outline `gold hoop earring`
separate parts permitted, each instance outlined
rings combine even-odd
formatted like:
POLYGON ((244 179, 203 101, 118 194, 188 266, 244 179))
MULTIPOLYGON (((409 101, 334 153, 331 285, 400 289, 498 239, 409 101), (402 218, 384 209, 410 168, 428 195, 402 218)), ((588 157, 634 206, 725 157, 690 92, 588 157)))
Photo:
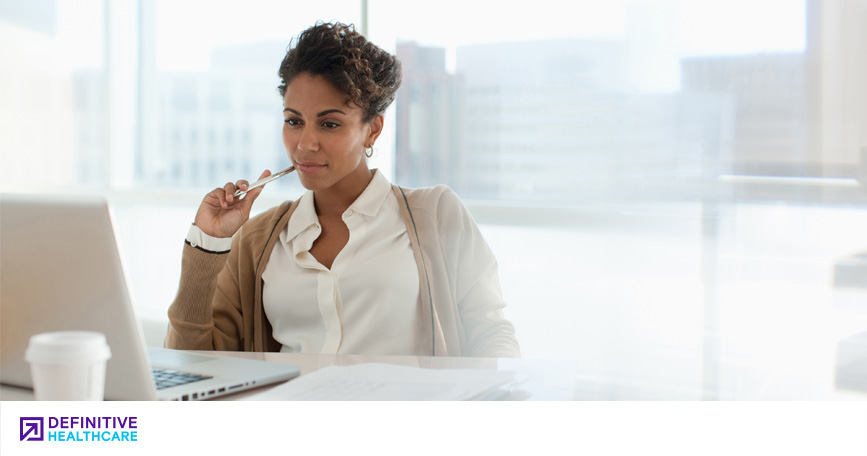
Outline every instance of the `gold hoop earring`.
POLYGON ((372 145, 366 147, 364 153, 366 157, 371 158, 374 153, 374 149, 372 145))

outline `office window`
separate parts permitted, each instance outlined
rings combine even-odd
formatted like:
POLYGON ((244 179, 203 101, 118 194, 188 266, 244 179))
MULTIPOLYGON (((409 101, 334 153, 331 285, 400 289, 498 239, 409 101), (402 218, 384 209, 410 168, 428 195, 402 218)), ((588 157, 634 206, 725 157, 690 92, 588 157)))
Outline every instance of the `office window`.
MULTIPOLYGON (((319 20, 358 23, 361 11, 358 0, 343 0, 320 4, 265 0, 226 2, 144 0, 127 2, 36 0, 0 3, 0 54, 5 64, 0 76, 4 102, 0 106, 0 191, 31 192, 97 192, 105 194, 111 203, 136 305, 144 318, 162 320, 173 296, 179 273, 179 244, 203 195, 210 189, 241 178, 254 179, 265 169, 278 170, 289 164, 281 139, 282 101, 277 91, 279 66, 292 37, 319 20)), ((286 179, 272 184, 272 202, 299 195, 301 187, 286 179)))
MULTIPOLYGON (((281 140, 282 102, 276 89, 279 82, 277 71, 291 38, 318 20, 357 22, 360 12, 358 0, 331 2, 327 5, 279 1, 225 2, 173 1, 142 2, 142 23, 141 94, 141 143, 135 177, 136 185, 208 188, 241 178, 254 179, 266 168, 275 171, 289 165, 281 140), (159 135, 165 129, 181 129, 180 137, 159 135)), ((282 180, 272 186, 289 188, 292 181, 282 180)))
POLYGON ((4 189, 13 189, 20 186, 60 186, 87 185, 99 181, 106 172, 106 137, 103 126, 108 112, 108 102, 105 91, 101 89, 107 82, 107 64, 104 53, 106 41, 103 2, 90 0, 72 3, 47 0, 36 0, 31 2, 3 2, 0 6, 0 34, 3 43, 0 49, 3 69, 0 73, 0 89, 3 101, 0 105, 0 182, 4 189))
MULTIPOLYGON (((418 15, 407 15, 396 1, 373 1, 370 14, 372 39, 390 45, 404 61, 407 89, 397 104, 396 180, 407 185, 448 184, 470 199, 556 203, 569 206, 606 202, 730 200, 776 200, 854 204, 864 201, 853 184, 862 164, 863 138, 849 133, 838 147, 825 147, 835 128, 816 115, 818 111, 837 108, 821 95, 830 82, 819 76, 820 71, 834 79, 843 75, 822 65, 837 57, 838 50, 826 43, 844 36, 817 20, 808 21, 807 2, 766 1, 752 2, 685 1, 681 2, 572 2, 567 10, 561 2, 535 2, 532 8, 444 1, 418 15), (789 186, 765 188, 770 178, 822 178, 827 185, 849 186, 848 190, 805 188, 793 180, 789 186)), ((861 63, 850 63, 863 74, 863 58, 847 40, 841 52, 861 63)), ((857 98, 841 102, 840 109, 857 110, 857 98)), ((811 1, 809 11, 831 8, 811 1)), ((852 112, 862 124, 864 112, 852 112)))
MULTIPOLYGON (((441 1, 416 15, 407 15, 396 1, 370 2, 371 39, 394 49, 404 62, 405 87, 396 105, 395 181, 407 186, 447 183, 467 201, 498 256, 508 315, 515 322, 525 355, 577 357, 583 367, 622 386, 605 385, 611 397, 756 398, 767 393, 755 372, 765 369, 798 370, 791 350, 818 356, 816 345, 867 329, 836 303, 863 299, 867 278, 854 283, 842 281, 847 266, 866 251, 867 209, 867 90, 861 82, 867 75, 867 12, 862 2, 766 1, 591 2, 476 3, 441 1)), ((780 392, 814 391, 834 374, 829 368, 782 386, 780 392)), ((592 390, 600 385, 578 384, 575 391, 592 390)))

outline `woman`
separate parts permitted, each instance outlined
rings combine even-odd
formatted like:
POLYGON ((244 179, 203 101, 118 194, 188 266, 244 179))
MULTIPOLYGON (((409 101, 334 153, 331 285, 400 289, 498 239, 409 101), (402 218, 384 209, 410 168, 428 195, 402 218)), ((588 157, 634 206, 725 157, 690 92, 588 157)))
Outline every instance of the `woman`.
POLYGON ((496 260, 464 206, 447 186, 407 190, 390 184, 383 174, 367 167, 367 159, 383 129, 383 115, 401 83, 400 62, 344 24, 319 24, 304 31, 284 58, 279 71, 284 107, 283 142, 306 193, 296 201, 284 203, 248 220, 251 207, 263 188, 251 189, 242 199, 233 196, 237 189, 246 190, 249 182, 242 180, 214 190, 204 198, 186 240, 178 295, 170 308, 167 348, 292 352, 499 357, 520 356, 512 325, 502 316, 503 302, 498 281, 496 260))

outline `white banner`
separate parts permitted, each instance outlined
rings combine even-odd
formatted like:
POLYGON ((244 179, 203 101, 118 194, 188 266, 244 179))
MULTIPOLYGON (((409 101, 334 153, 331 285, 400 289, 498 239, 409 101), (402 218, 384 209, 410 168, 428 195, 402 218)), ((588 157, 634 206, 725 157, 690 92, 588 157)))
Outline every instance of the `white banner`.
POLYGON ((29 455, 172 455, 191 450, 199 454, 271 454, 278 453, 325 454, 343 453, 384 454, 593 454, 738 455, 807 455, 864 456, 867 452, 867 402, 718 402, 511 402, 489 403, 436 402, 211 402, 182 403, 106 402, 6 402, 0 406, 0 454, 6 456, 29 455))

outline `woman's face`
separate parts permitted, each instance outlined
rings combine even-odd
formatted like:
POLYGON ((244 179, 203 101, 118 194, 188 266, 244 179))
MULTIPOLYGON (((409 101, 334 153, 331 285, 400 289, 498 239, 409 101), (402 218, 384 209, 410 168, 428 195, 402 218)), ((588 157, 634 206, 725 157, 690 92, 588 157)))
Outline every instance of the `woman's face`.
POLYGON ((286 88, 284 99, 283 143, 303 186, 309 190, 360 193, 370 181, 370 173, 364 155, 365 147, 374 143, 382 128, 382 116, 378 116, 368 123, 363 121, 363 109, 347 102, 347 95, 341 92, 322 76, 312 76, 308 73, 301 73, 292 79, 286 88))

